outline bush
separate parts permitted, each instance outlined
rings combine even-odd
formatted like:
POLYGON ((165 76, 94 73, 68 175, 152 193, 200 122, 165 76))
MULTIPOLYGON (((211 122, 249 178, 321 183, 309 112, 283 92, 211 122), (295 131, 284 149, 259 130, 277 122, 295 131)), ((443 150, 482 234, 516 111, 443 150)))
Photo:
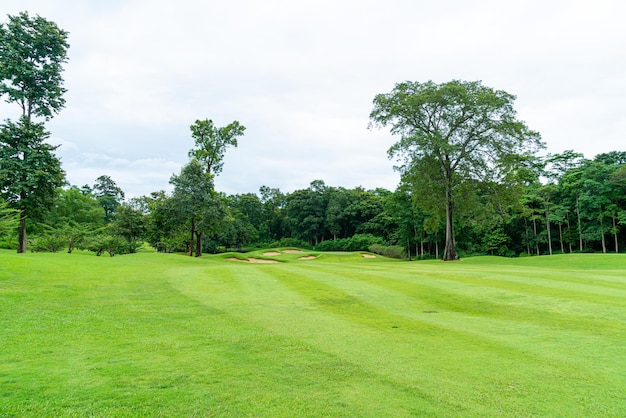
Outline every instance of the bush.
POLYGON ((293 238, 281 238, 280 240, 272 243, 269 247, 281 248, 288 247, 293 247, 305 249, 312 249, 311 245, 305 241, 293 238))
POLYGON ((402 246, 392 245, 394 246, 390 246, 386 247, 383 253, 384 256, 391 258, 403 259, 406 258, 406 254, 404 249, 402 246))
POLYGON ((57 252, 62 249, 66 246, 66 241, 64 238, 53 235, 44 235, 37 237, 33 238, 29 243, 30 250, 33 252, 57 252))
POLYGON ((373 253, 385 256, 390 258, 405 259, 406 255, 405 249, 401 246, 395 245, 390 246, 386 246, 379 244, 374 244, 369 246, 368 250, 373 253))
POLYGON ((347 238, 323 241, 315 247, 315 250, 320 251, 367 251, 370 246, 375 245, 381 245, 382 247, 383 242, 382 238, 369 234, 355 234, 352 238, 347 238))
POLYGON ((375 236, 371 234, 356 234, 351 238, 349 240, 348 251, 367 251, 370 245, 378 244, 383 246, 383 242, 382 238, 375 236))
POLYGON ((346 251, 347 243, 348 239, 336 239, 332 240, 326 240, 322 242, 315 246, 315 251, 346 251))

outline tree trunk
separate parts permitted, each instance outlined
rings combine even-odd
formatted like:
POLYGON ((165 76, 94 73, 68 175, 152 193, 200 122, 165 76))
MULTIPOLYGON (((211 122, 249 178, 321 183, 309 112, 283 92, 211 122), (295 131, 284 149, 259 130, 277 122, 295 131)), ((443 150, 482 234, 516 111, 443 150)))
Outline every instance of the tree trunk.
POLYGON ((615 252, 619 254, 618 234, 617 231, 616 218, 615 216, 612 217, 613 225, 613 232, 614 236, 615 252))
POLYGON ((559 238, 561 250, 562 254, 565 254, 565 250, 563 238, 562 225, 561 223, 558 224, 559 228, 559 238))
POLYGON ((546 224, 548 243, 549 255, 553 255, 552 245, 551 232, 551 227, 549 219, 549 214, 550 213, 546 212, 546 224))
POLYGON ((581 253, 583 250, 583 246, 582 231, 580 213, 580 207, 579 196, 577 192, 576 197, 576 208, 578 224, 579 242, 579 249, 581 253))
POLYGON ((607 252, 606 246, 605 235, 603 225, 602 216, 600 219, 600 224, 601 240, 603 254, 607 252))
POLYGON ((526 240, 527 253, 530 257, 531 254, 530 247, 529 233, 528 224, 528 220, 525 216, 524 218, 524 223, 525 227, 526 237, 525 242, 526 240))
POLYGON ((26 223, 26 212, 23 208, 20 212, 19 226, 18 235, 18 244, 17 253, 26 253, 27 249, 26 223))
POLYGON ((539 245, 539 241, 538 237, 536 221, 536 217, 533 217, 533 228, 535 240, 536 250, 536 255, 540 255, 539 245))
POLYGON ((192 217, 191 222, 190 236, 189 251, 189 256, 193 256, 194 246, 195 225, 195 217, 192 217))
POLYGON ((571 239, 571 227, 569 217, 569 212, 567 215, 567 223, 568 239, 569 253, 572 253, 573 251, 571 239))
POLYGON ((203 251, 203 232, 199 231, 196 231, 196 244, 195 255, 196 257, 200 257, 202 255, 203 251))
POLYGON ((446 230, 445 245, 443 259, 445 261, 449 261, 458 260, 458 254, 456 249, 454 236, 453 217, 453 206, 452 195, 449 184, 446 187, 446 230))

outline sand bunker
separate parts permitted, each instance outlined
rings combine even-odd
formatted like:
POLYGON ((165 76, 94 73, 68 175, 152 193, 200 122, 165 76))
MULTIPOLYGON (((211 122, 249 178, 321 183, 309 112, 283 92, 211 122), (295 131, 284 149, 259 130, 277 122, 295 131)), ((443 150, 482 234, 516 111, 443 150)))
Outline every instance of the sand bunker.
POLYGON ((318 258, 315 256, 305 256, 303 257, 299 257, 298 260, 310 260, 318 258))
POLYGON ((274 263, 278 263, 278 261, 274 260, 260 259, 252 258, 248 258, 249 262, 254 263, 270 264, 274 263))
POLYGON ((263 253, 264 256, 277 256, 281 254, 280 252, 272 251, 268 252, 263 253))
POLYGON ((375 255, 367 254, 362 254, 362 257, 367 258, 376 258, 376 256, 375 255))
POLYGON ((283 250, 283 253, 289 254, 300 253, 305 252, 301 250, 283 250))
POLYGON ((278 261, 274 260, 267 260, 263 259, 249 258, 246 260, 236 258, 232 257, 234 258, 228 258, 225 260, 229 261, 233 261, 251 263, 270 264, 274 263, 278 263, 278 261))

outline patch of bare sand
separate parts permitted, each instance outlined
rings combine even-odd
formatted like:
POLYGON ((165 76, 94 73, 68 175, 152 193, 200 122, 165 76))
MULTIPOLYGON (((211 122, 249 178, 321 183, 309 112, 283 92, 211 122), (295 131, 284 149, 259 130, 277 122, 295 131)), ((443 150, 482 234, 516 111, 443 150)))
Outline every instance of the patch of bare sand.
POLYGON ((298 260, 310 260, 318 258, 315 256, 305 256, 303 257, 299 257, 298 260))
POLYGON ((301 250, 283 250, 283 253, 289 254, 300 253, 305 252, 301 250))
POLYGON ((245 260, 232 257, 225 260, 230 261, 245 262, 249 262, 249 260, 245 260))
POLYGON ((367 258, 376 258, 376 256, 371 254, 362 254, 362 257, 367 258))
POLYGON ((278 261, 274 260, 258 259, 254 258, 250 258, 248 259, 250 263, 254 263, 269 264, 278 263, 278 261))
POLYGON ((269 264, 278 263, 278 261, 274 260, 259 259, 253 258, 249 258, 246 260, 236 258, 232 257, 233 258, 228 258, 225 260, 230 261, 243 262, 248 263, 252 263, 269 264))
POLYGON ((263 253, 264 256, 277 256, 281 254, 280 252, 272 251, 268 252, 263 253))

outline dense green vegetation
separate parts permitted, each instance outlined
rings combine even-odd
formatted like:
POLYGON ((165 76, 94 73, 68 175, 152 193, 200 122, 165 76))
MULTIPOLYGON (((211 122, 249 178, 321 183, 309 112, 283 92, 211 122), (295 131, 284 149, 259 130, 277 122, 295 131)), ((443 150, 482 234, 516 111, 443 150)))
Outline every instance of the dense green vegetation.
MULTIPOLYGON (((326 251, 368 250, 399 257, 440 258, 445 236, 444 206, 433 207, 427 194, 417 193, 411 184, 403 183, 393 192, 384 189, 370 190, 329 186, 320 180, 313 181, 309 188, 286 194, 275 188, 262 187, 258 194, 250 193, 229 196, 212 190, 212 181, 197 162, 191 162, 173 180, 177 186, 173 194, 161 192, 124 201, 122 192, 108 176, 109 187, 102 191, 101 178, 92 186, 58 188, 54 204, 30 225, 31 251, 56 251, 74 248, 92 249, 96 253, 122 254, 136 251, 145 241, 163 252, 192 252, 190 228, 194 220, 194 235, 210 253, 264 246, 295 245, 326 251)), ((463 191, 464 199, 457 207, 456 244, 463 256, 483 254, 510 256, 581 252, 622 252, 626 246, 626 180, 626 152, 603 153, 590 160, 570 151, 562 154, 533 159, 532 169, 523 170, 524 181, 503 196, 488 191, 496 186, 476 181, 463 191)), ((4 229, 5 247, 15 246, 14 229, 4 229)))
POLYGON ((453 81, 441 84, 412 82, 398 83, 391 93, 376 95, 370 119, 374 126, 386 126, 401 139, 389 149, 389 156, 400 158, 401 184, 394 190, 335 187, 314 179, 308 188, 287 193, 264 185, 258 192, 227 196, 214 189, 214 177, 221 172, 226 149, 236 146, 246 128, 237 121, 218 128, 211 119, 197 120, 190 127, 194 146, 189 152, 190 161, 171 177, 172 193, 161 191, 128 199, 110 176, 103 174, 90 186, 64 185, 64 173, 52 147, 43 141, 49 136, 43 125, 64 107, 63 66, 67 60, 67 33, 46 19, 23 12, 0 26, 0 97, 20 106, 21 116, 17 123, 7 119, 0 127, 0 245, 23 252, 88 249, 99 255, 133 253, 146 242, 163 252, 184 252, 195 255, 280 245, 295 245, 322 250, 365 250, 400 258, 441 258, 452 261, 460 255, 487 254, 509 256, 580 252, 620 252, 626 245, 626 152, 614 151, 587 159, 573 151, 540 157, 535 154, 542 146, 539 135, 516 118, 513 95, 484 86, 479 82, 453 81), (15 229, 13 215, 17 210, 20 217, 15 229))
POLYGON ((623 337, 626 331, 626 284, 624 255, 579 254, 521 258, 473 257, 452 264, 435 261, 408 263, 381 258, 364 258, 358 253, 251 253, 239 258, 274 259, 277 264, 259 264, 228 261, 232 254, 194 258, 150 252, 112 258, 94 257, 88 253, 20 254, 0 249, 0 317, 0 416, 541 416, 623 416, 626 412, 623 395, 626 367, 623 337), (304 256, 318 256, 311 260, 298 260, 304 256))
POLYGON ((0 96, 22 108, 18 123, 7 119, 0 127, 0 246, 0 369, 0 416, 625 416, 626 260, 622 254, 582 254, 586 252, 624 252, 626 235, 626 152, 614 151, 587 159, 573 151, 539 157, 540 137, 515 118, 512 94, 483 87, 479 82, 401 83, 390 94, 375 96, 371 122, 401 136, 388 155, 401 158, 402 181, 396 190, 335 187, 317 179, 307 188, 286 193, 265 185, 256 193, 226 195, 214 189, 214 179, 221 171, 226 148, 235 146, 246 128, 237 121, 220 128, 207 118, 190 126, 195 145, 189 152, 190 161, 171 177, 172 193, 162 191, 127 199, 123 190, 106 174, 81 187, 64 183, 64 173, 43 125, 64 107, 62 72, 68 46, 65 32, 48 20, 22 13, 0 27, 0 96), (450 264, 432 260, 409 264, 398 259, 458 259, 459 254, 511 257, 474 257, 450 264), (554 257, 517 257, 544 254, 554 257))

